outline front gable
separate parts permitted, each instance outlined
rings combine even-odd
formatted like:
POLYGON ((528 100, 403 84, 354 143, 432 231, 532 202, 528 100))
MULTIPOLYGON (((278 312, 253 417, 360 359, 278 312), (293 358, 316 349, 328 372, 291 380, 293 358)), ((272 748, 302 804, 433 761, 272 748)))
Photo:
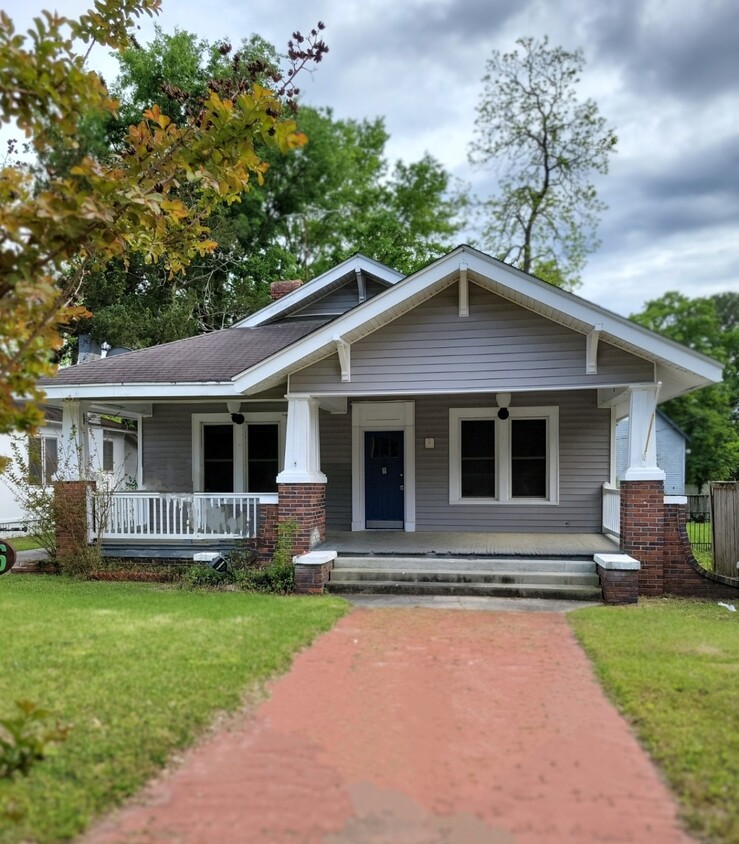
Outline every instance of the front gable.
POLYGON ((350 381, 342 381, 342 365, 336 353, 290 375, 290 391, 295 393, 390 394, 568 389, 654 382, 654 364, 607 343, 599 343, 597 373, 586 374, 586 338, 583 333, 570 329, 486 290, 474 283, 469 283, 467 316, 460 316, 458 285, 453 283, 417 307, 351 345, 350 381))

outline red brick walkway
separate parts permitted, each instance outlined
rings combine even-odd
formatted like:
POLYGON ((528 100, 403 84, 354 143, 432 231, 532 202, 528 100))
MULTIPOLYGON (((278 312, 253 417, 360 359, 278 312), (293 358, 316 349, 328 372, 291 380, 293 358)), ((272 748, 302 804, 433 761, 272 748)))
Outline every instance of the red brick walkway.
POLYGON ((272 686, 270 699, 230 732, 225 732, 190 752, 181 768, 148 788, 141 801, 111 816, 84 840, 90 844, 167 842, 173 844, 466 844, 525 844, 529 842, 647 842, 653 844, 690 841, 678 827, 674 802, 628 728, 606 700, 562 615, 400 609, 356 610, 296 659, 292 671, 272 686))

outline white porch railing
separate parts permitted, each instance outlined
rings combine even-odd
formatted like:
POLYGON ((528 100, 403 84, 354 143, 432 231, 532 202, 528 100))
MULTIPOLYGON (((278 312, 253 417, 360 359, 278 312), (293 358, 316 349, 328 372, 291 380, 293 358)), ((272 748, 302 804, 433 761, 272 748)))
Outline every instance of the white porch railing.
POLYGON ((618 537, 620 536, 620 490, 604 482, 602 489, 602 530, 604 534, 609 534, 618 537))
MULTIPOLYGON (((113 492, 95 496, 94 518, 103 520, 102 539, 170 539, 174 540, 252 538, 257 536, 259 502, 267 496, 244 493, 170 493, 143 492, 113 492)), ((96 522, 91 526, 93 535, 100 528, 96 522)))

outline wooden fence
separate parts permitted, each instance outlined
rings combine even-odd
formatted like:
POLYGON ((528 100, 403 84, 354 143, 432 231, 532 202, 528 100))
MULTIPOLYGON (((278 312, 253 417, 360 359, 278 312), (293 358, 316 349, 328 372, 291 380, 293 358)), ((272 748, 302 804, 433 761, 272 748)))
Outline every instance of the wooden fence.
POLYGON ((714 571, 719 574, 735 578, 739 577, 739 570, 737 566, 739 562, 739 482, 713 482, 710 487, 713 534, 713 549, 714 571))

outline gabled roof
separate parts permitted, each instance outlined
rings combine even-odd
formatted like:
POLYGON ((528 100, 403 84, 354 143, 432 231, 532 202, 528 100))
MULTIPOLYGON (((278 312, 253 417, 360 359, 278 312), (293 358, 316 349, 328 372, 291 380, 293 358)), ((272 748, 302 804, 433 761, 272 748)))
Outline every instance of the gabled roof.
POLYGON ((325 320, 293 320, 288 322, 248 329, 230 328, 61 369, 55 377, 41 381, 45 388, 67 385, 104 385, 142 383, 150 384, 227 382, 241 372, 305 336, 324 324, 325 320))
POLYGON ((324 296, 330 291, 343 285, 358 272, 363 273, 387 285, 393 285, 405 276, 391 268, 359 253, 356 254, 319 276, 307 282, 295 290, 256 312, 248 317, 234 324, 234 327, 244 328, 258 326, 281 318, 291 312, 307 306, 311 302, 324 296))
POLYGON ((505 264, 464 244, 406 278, 359 255, 258 312, 233 328, 62 370, 55 378, 42 383, 51 398, 131 396, 138 385, 138 395, 201 395, 236 396, 256 393, 281 383, 288 375, 336 352, 338 340, 352 345, 458 281, 463 267, 470 282, 548 319, 585 335, 596 329, 601 340, 654 363, 656 380, 662 381, 661 401, 721 380, 721 364, 600 307, 505 264), (304 304, 317 292, 320 298, 332 284, 341 284, 356 270, 371 272, 376 278, 381 269, 389 288, 333 319, 271 321, 304 304), (210 385, 206 394, 201 391, 204 382, 210 385))

